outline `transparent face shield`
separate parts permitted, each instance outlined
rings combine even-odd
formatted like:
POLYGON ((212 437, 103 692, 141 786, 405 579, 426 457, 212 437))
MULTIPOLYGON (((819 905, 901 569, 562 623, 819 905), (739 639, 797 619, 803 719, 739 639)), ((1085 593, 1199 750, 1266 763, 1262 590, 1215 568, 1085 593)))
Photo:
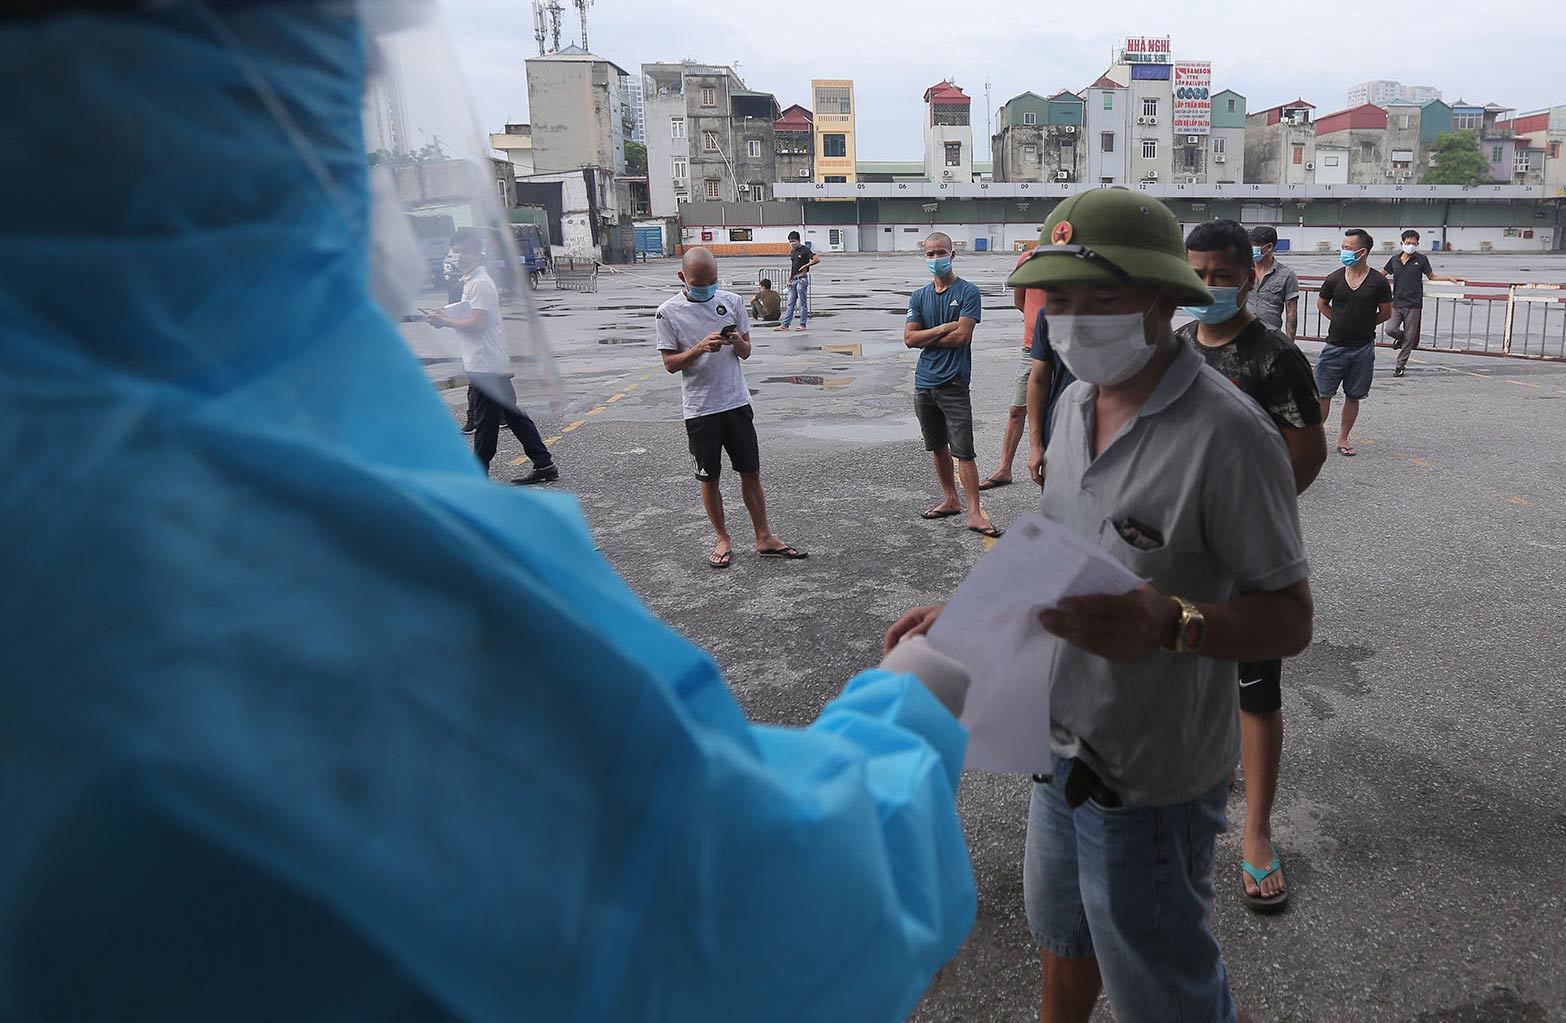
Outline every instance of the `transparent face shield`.
POLYGON ((486 136, 479 130, 435 3, 418 0, 359 0, 358 9, 365 29, 367 72, 363 120, 371 199, 371 289, 377 302, 399 326, 405 340, 436 381, 451 385, 459 375, 502 404, 536 408, 560 401, 559 380, 531 294, 551 265, 548 230, 511 205, 516 186, 510 163, 490 154, 486 136))

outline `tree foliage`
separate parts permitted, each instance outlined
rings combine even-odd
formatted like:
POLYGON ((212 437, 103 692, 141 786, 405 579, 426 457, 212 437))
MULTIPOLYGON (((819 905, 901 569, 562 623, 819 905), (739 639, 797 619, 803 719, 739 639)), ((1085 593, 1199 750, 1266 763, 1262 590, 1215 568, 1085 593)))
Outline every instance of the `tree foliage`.
POLYGON ((1439 134, 1436 140, 1434 165, 1421 179, 1424 184, 1475 186, 1489 182, 1491 178, 1491 168, 1481 152, 1478 134, 1471 131, 1454 131, 1439 134))
POLYGON ((625 144, 625 155, 628 174, 632 176, 644 176, 648 174, 647 148, 645 144, 628 140, 625 144))

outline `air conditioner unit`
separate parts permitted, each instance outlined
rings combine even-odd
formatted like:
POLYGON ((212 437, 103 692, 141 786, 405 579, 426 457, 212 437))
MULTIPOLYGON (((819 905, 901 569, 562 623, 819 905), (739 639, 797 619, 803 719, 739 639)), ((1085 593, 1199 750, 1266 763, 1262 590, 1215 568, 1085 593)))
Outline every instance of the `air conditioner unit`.
POLYGON ((738 188, 739 194, 748 194, 752 187, 748 184, 739 184, 738 188))
POLYGON ((810 171, 805 168, 801 168, 798 173, 798 177, 808 179, 810 176, 810 171))
POLYGON ((1221 153, 1213 154, 1213 161, 1216 163, 1226 163, 1226 155, 1221 153))
POLYGON ((1144 125, 1149 123, 1149 119, 1145 116, 1138 116, 1136 123, 1140 125, 1144 125))
POLYGON ((953 177, 953 172, 950 170, 943 170, 942 175, 942 180, 951 180, 953 177))
POLYGON ((1187 141, 1188 145, 1198 145, 1201 141, 1201 137, 1196 135, 1187 135, 1187 141))
POLYGON ((1057 181, 1068 181, 1071 179, 1071 175, 1069 171, 1061 170, 1057 172, 1055 177, 1057 181))
POLYGON ((1303 165, 1307 171, 1313 171, 1316 166, 1314 162, 1307 162, 1303 165))
POLYGON ((1159 122, 1156 116, 1149 116, 1147 119, 1147 123, 1150 125, 1155 125, 1159 122))
POLYGON ((1064 134, 1074 134, 1078 131, 1077 126, 1073 125, 1067 125, 1063 127, 1064 134))
POLYGON ((1146 175, 1147 180, 1157 180, 1158 176, 1158 172, 1155 170, 1151 171, 1148 171, 1146 175))
POLYGON ((685 182, 685 178, 676 176, 672 178, 672 185, 677 188, 683 186, 685 182))

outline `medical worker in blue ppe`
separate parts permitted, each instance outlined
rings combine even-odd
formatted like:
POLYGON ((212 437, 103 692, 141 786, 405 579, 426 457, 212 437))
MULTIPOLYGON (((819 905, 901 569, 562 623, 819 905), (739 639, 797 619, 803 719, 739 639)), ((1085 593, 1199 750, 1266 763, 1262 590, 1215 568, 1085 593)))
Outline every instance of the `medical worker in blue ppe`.
MULTIPOLYGON (((900 645, 800 730, 750 725, 709 658, 651 616, 600 557, 573 499, 488 484, 377 296, 396 296, 409 274, 381 263, 402 218, 378 212, 378 200, 438 179, 459 140, 447 134, 417 175, 387 177, 366 166, 366 147, 384 153, 379 168, 410 166, 404 146, 432 145, 416 80, 449 58, 443 48, 411 46, 431 12, 416 3, 59 0, 0 12, 0 72, 11 100, 0 164, 8 205, 0 220, 0 529, 8 542, 0 601, 0 1021, 614 1021, 867 1023, 903 1019, 971 927, 976 897, 954 802, 966 736, 955 720, 967 679, 921 641, 900 645), (367 94, 366 66, 391 74, 399 88, 367 94), (400 57, 378 64, 377 18, 400 57)), ((547 353, 514 337, 519 389, 545 372, 547 353)))

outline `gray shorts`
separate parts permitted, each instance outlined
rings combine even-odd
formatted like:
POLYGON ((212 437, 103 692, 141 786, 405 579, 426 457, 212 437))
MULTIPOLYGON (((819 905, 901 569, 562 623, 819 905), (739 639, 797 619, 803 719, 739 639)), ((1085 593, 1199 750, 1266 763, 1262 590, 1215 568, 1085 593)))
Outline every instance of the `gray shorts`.
POLYGON ((1323 398, 1333 398, 1341 385, 1346 399, 1363 400, 1370 391, 1374 376, 1375 350, 1372 344, 1355 347, 1344 347, 1328 342, 1318 357, 1315 372, 1318 393, 1323 398))
POLYGON ((1022 360, 1020 375, 1017 381, 1012 407, 1025 407, 1027 403, 1028 386, 1034 362, 1030 355, 1025 354, 1022 360))
POLYGON ((976 457, 973 440, 972 415, 969 385, 958 378, 933 388, 916 388, 914 406, 926 449, 933 452, 949 447, 952 458, 971 462, 976 457))

